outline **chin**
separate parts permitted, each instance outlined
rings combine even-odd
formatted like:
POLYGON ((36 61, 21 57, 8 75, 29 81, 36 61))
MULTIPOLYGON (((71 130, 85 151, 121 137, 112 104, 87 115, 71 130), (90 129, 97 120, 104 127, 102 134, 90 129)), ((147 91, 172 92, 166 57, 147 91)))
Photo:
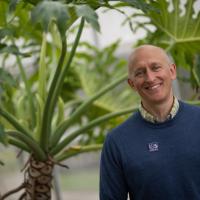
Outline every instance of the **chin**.
POLYGON ((166 101, 166 98, 162 97, 154 97, 156 98, 151 97, 147 99, 146 98, 146 102, 152 104, 157 104, 162 103, 166 101))

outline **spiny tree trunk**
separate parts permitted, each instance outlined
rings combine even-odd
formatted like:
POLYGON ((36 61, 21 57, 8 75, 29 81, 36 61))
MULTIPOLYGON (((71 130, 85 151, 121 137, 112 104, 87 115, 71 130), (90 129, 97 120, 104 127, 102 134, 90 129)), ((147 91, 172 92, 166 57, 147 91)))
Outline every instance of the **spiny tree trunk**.
POLYGON ((39 161, 38 161, 32 156, 29 161, 28 166, 25 173, 25 191, 24 198, 21 199, 30 200, 50 200, 51 198, 52 178, 53 169, 54 167, 54 163, 49 158, 48 160, 43 162, 39 161))

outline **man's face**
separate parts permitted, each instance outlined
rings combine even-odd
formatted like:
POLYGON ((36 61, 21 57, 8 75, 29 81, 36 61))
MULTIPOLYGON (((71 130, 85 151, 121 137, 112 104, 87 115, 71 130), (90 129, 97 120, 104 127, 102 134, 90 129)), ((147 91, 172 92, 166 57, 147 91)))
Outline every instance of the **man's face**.
POLYGON ((168 59, 166 55, 160 49, 156 48, 145 48, 139 50, 134 56, 134 61, 131 66, 131 73, 128 81, 132 88, 136 90, 141 97, 143 104, 150 105, 157 103, 161 103, 167 101, 173 96, 172 91, 172 82, 176 77, 176 67, 174 64, 170 64, 168 59))

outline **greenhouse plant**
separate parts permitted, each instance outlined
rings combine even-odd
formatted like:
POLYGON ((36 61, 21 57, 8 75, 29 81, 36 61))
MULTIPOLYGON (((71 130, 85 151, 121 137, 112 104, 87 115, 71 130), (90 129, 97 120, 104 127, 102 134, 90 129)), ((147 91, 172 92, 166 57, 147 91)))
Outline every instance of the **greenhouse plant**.
MULTIPOLYGON (((21 1, 15 0, 9 1, 5 0, 1 1, 0 14, 0 37, 1 41, 0 48, 0 52, 2 56, 0 72, 1 84, 0 88, 1 92, 0 100, 0 141, 7 147, 14 146, 29 154, 29 157, 24 167, 24 182, 19 186, 1 195, 1 199, 5 199, 19 191, 24 191, 18 199, 51 199, 53 171, 55 166, 68 167, 60 162, 72 156, 82 153, 101 149, 103 141, 102 131, 99 131, 98 136, 94 138, 91 130, 103 123, 123 115, 131 113, 137 108, 135 107, 120 106, 114 113, 112 109, 98 109, 102 104, 97 103, 104 101, 102 96, 109 92, 116 87, 126 79, 126 72, 122 73, 116 73, 113 80, 100 88, 96 88, 91 95, 81 99, 77 99, 74 91, 80 86, 72 81, 77 78, 72 67, 78 59, 87 55, 76 52, 85 23, 89 23, 95 29, 99 31, 98 17, 95 10, 101 7, 105 7, 109 9, 115 9, 108 1, 40 1, 21 1), (13 58, 17 69, 17 78, 16 80, 6 67, 13 58), (29 58, 34 59, 33 67, 27 68, 25 61, 29 58), (68 42, 69 35, 76 35, 73 42, 68 42), (82 123, 83 115, 87 116, 87 123, 82 123), (98 114, 90 111, 95 110, 99 110, 98 114), (71 131, 71 127, 76 127, 71 131), (96 118, 90 117, 94 115, 96 118)), ((120 5, 126 6, 130 5, 145 10, 149 8, 146 3, 138 1, 122 1, 120 5)), ((111 54, 117 45, 114 44, 111 48, 106 49, 110 58, 112 58, 111 54)), ((110 59, 106 64, 120 65, 120 63, 110 59)), ((127 93, 121 96, 121 101, 127 97, 127 93)), ((84 77, 79 75, 79 80, 84 82, 84 77)), ((80 66, 79 72, 84 73, 80 66)), ((92 73, 95 74, 95 68, 92 73)), ((0 164, 4 164, 2 160, 0 164)), ((94 53, 101 53, 97 51, 94 53)))

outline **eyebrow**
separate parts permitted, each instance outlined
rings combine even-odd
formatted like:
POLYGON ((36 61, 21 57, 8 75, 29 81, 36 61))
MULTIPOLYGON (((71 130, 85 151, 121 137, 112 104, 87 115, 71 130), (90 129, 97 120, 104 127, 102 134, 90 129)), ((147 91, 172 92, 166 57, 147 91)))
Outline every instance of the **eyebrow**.
POLYGON ((150 66, 155 65, 163 65, 159 62, 152 62, 150 65, 150 66))
POLYGON ((138 72, 142 72, 146 69, 142 68, 137 68, 139 69, 135 69, 133 72, 133 74, 137 74, 138 72))
MULTIPOLYGON (((145 66, 142 65, 138 65, 138 68, 137 65, 133 71, 135 73, 139 72, 144 70, 145 66)), ((151 67, 155 65, 163 65, 159 62, 152 62, 151 64, 150 62, 150 67, 151 67)))
MULTIPOLYGON (((159 62, 154 62, 150 63, 150 66, 157 65, 163 65, 159 62)), ((138 68, 136 65, 136 70, 139 69, 145 68, 146 67, 142 65, 138 65, 138 68)))
POLYGON ((143 67, 142 68, 138 68, 133 71, 135 72, 142 71, 146 68, 143 67))

